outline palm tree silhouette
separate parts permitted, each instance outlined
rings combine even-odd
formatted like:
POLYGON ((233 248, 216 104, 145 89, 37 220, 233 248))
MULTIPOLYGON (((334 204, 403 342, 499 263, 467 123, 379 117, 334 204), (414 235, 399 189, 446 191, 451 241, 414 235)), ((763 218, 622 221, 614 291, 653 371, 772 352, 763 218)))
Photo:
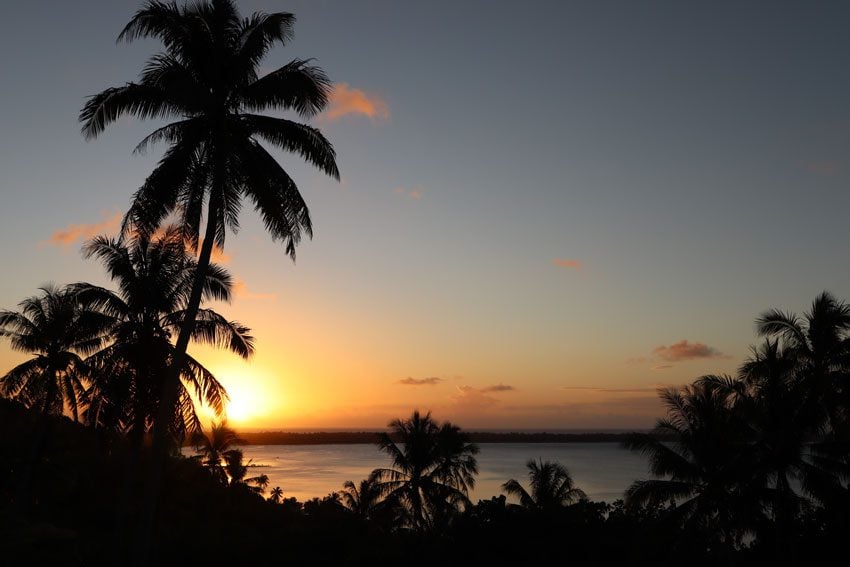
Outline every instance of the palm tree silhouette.
MULTIPOLYGON (((214 243, 223 248, 227 230, 236 231, 243 197, 251 200, 273 238, 282 240, 292 257, 303 234, 311 235, 311 217, 294 181, 260 142, 287 152, 294 152, 333 178, 339 178, 334 149, 318 129, 288 119, 257 114, 267 110, 292 110, 305 119, 315 115, 327 105, 330 82, 322 71, 305 60, 295 60, 261 77, 260 61, 276 43, 285 44, 293 35, 294 16, 287 13, 255 13, 243 19, 231 0, 185 4, 148 1, 121 31, 119 40, 160 39, 165 50, 149 59, 137 82, 109 88, 89 98, 80 114, 83 135, 89 140, 99 135, 107 125, 128 114, 143 119, 171 119, 175 120, 151 133, 136 148, 140 151, 161 140, 170 144, 157 166, 135 194, 132 206, 124 218, 123 228, 150 234, 170 214, 178 214, 184 234, 194 248, 200 244, 197 272, 178 337, 172 378, 164 382, 161 419, 165 422, 177 400, 177 372, 192 335, 214 243), (200 237, 203 218, 206 224, 202 241, 200 237)), ((155 458, 162 460, 167 439, 164 427, 155 427, 155 458)))
POLYGON ((224 485, 237 486, 247 486, 253 491, 262 493, 268 485, 269 480, 267 475, 259 475, 255 477, 247 477, 247 471, 253 465, 244 463, 244 453, 235 446, 244 442, 232 428, 223 422, 212 422, 209 433, 199 430, 193 433, 192 442, 202 464, 207 468, 214 478, 224 485))
POLYGON ((41 294, 26 299, 19 304, 20 311, 0 311, 0 336, 9 338, 12 349, 34 355, 30 359, 16 366, 0 379, 0 395, 17 400, 42 415, 33 434, 29 454, 20 471, 17 493, 13 502, 19 513, 25 513, 30 494, 30 486, 47 438, 50 425, 49 414, 60 415, 68 408, 76 422, 79 418, 80 403, 85 391, 86 370, 83 356, 96 350, 103 344, 110 322, 98 314, 81 308, 73 295, 66 290, 47 285, 40 288, 41 294))
POLYGON ((223 484, 228 484, 229 480, 226 468, 228 462, 235 461, 235 452, 239 452, 236 445, 242 442, 235 430, 223 422, 212 422, 208 434, 202 430, 193 433, 191 440, 201 462, 217 480, 223 484))
POLYGON ((80 403, 85 391, 86 369, 82 357, 95 351, 103 344, 109 328, 109 320, 98 314, 81 308, 73 294, 51 285, 40 288, 41 294, 24 299, 19 305, 20 311, 0 311, 0 336, 9 338, 12 349, 33 354, 32 358, 16 366, 0 379, 0 393, 42 413, 61 415, 67 406, 75 420, 79 419, 80 403))
POLYGON ((656 479, 635 481, 626 491, 626 503, 630 506, 672 503, 667 519, 678 525, 716 535, 723 541, 734 543, 765 519, 762 505, 764 494, 758 479, 752 475, 754 457, 748 443, 752 436, 741 413, 730 407, 729 389, 734 387, 732 378, 714 376, 701 379, 679 390, 671 388, 659 393, 667 408, 667 417, 658 421, 652 433, 632 433, 624 443, 625 447, 649 457, 651 471, 656 479), (718 382, 727 382, 728 388, 718 388, 718 382))
POLYGON ((280 486, 276 486, 270 491, 270 495, 268 500, 276 504, 281 503, 283 496, 283 491, 280 486))
POLYGON ((384 497, 388 504, 396 507, 402 515, 402 523, 418 531, 433 529, 459 507, 469 505, 468 493, 473 487, 478 470, 475 456, 479 450, 458 427, 448 422, 440 424, 432 419, 430 412, 422 416, 417 409, 408 420, 396 419, 389 424, 393 434, 381 433, 378 443, 380 449, 390 456, 393 467, 374 469, 373 474, 380 496, 384 497))
POLYGON ((795 366, 793 379, 805 383, 804 393, 813 399, 813 403, 821 407, 823 411, 823 425, 826 431, 841 443, 850 443, 850 305, 838 300, 828 292, 822 292, 813 302, 811 309, 801 317, 775 309, 763 313, 756 322, 757 332, 761 335, 778 341, 786 357, 795 359, 795 366))
POLYGON ((340 497, 342 505, 361 519, 368 520, 372 515, 381 499, 379 487, 375 473, 369 475, 366 479, 361 480, 359 484, 349 481, 345 481, 343 485, 344 490, 340 492, 340 497))
POLYGON ((502 490, 507 494, 519 497, 520 505, 528 509, 545 510, 551 510, 560 508, 586 498, 585 492, 574 487, 572 478, 567 469, 559 463, 555 462, 531 459, 526 463, 531 491, 530 494, 516 479, 511 479, 502 485, 502 490))
MULTIPOLYGON (((186 315, 185 309, 197 269, 197 263, 186 251, 180 229, 168 227, 154 238, 140 233, 129 243, 101 236, 84 245, 84 257, 100 259, 118 288, 117 292, 87 283, 77 283, 69 287, 78 301, 88 309, 101 313, 111 321, 113 343, 86 359, 91 371, 92 383, 87 395, 90 405, 86 416, 91 423, 129 432, 137 443, 150 428, 157 413, 163 381, 176 353, 172 340, 186 315)), ((200 421, 195 410, 192 393, 221 416, 228 395, 213 374, 187 353, 181 371, 177 405, 168 425, 177 439, 200 428, 200 421)), ((228 320, 212 309, 200 309, 192 337, 196 341, 226 348, 245 359, 253 353, 253 339, 246 327, 228 320)), ((230 300, 232 285, 230 275, 220 266, 211 263, 204 278, 203 299, 230 300)))

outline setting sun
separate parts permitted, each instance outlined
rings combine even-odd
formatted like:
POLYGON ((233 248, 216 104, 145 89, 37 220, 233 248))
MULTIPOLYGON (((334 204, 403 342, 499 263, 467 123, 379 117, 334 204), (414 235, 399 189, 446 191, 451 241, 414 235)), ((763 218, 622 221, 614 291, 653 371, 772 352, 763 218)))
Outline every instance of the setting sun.
POLYGON ((253 400, 243 392, 237 391, 230 393, 230 400, 226 405, 225 411, 228 421, 236 423, 242 423, 248 421, 253 417, 257 415, 257 407, 253 400))

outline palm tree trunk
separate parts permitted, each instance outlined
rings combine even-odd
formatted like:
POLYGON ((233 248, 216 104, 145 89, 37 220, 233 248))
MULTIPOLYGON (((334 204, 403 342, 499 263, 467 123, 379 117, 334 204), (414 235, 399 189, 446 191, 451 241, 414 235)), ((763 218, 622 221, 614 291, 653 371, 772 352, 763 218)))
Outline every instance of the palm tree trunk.
POLYGON ((33 481, 37 471, 37 465, 40 460, 49 435, 50 423, 50 409, 57 391, 53 380, 56 375, 49 365, 46 374, 51 377, 47 390, 41 413, 38 419, 33 440, 30 446, 30 452, 22 468, 22 472, 13 509, 20 516, 25 517, 29 514, 32 492, 33 481))
POLYGON ((206 278, 216 234, 216 220, 221 206, 218 188, 221 176, 217 175, 214 180, 210 198, 204 238, 202 244, 192 289, 186 311, 186 316, 182 323, 171 364, 163 382, 157 416, 153 429, 153 441, 139 530, 137 534, 135 565, 142 567, 148 564, 149 553, 160 492, 163 470, 171 442, 169 438, 169 425, 173 416, 178 396, 180 370, 185 364, 188 344, 194 329, 195 321, 200 306, 204 284, 206 278))

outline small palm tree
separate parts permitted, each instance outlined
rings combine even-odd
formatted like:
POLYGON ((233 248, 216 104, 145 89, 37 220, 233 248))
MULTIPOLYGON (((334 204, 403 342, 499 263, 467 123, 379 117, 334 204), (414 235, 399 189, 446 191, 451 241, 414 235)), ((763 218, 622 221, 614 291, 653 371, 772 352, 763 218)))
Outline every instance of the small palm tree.
POLYGON ((61 415, 68 409, 75 420, 79 419, 80 403, 85 394, 86 368, 83 356, 97 350, 103 343, 110 323, 98 314, 81 308, 74 295, 65 290, 49 285, 41 288, 41 293, 26 299, 19 304, 20 311, 0 311, 0 336, 9 338, 12 349, 34 355, 30 359, 16 366, 0 378, 0 395, 19 401, 42 416, 33 434, 29 454, 18 476, 18 486, 14 504, 20 513, 25 510, 31 496, 30 489, 50 428, 49 414, 61 415))
MULTIPOLYGON (((186 315, 186 307, 197 270, 197 263, 186 251, 181 231, 175 227, 168 227, 154 239, 142 234, 127 242, 100 236, 87 243, 83 250, 85 256, 100 259, 118 288, 117 292, 87 283, 80 283, 69 286, 79 303, 88 309, 99 313, 110 321, 112 343, 86 360, 91 369, 92 385, 87 394, 90 405, 87 417, 90 423, 132 433, 137 442, 151 428, 161 402, 162 384, 176 355, 173 339, 186 315)), ((226 391, 209 370, 188 354, 180 373, 178 404, 170 420, 171 433, 178 438, 200 428, 191 393, 220 415, 227 397, 226 391)), ((193 334, 193 340, 227 348, 244 359, 253 353, 253 339, 246 327, 226 319, 214 310, 201 309, 193 334)), ((204 280, 204 298, 228 301, 231 296, 231 279, 226 270, 212 263, 204 280)))
POLYGON ((270 495, 268 500, 276 504, 280 503, 283 498, 283 491, 280 486, 276 486, 270 491, 270 495))
POLYGON ((361 480, 358 485, 351 481, 346 481, 343 485, 344 489, 339 494, 342 505, 360 518, 366 520, 370 518, 381 500, 379 486, 377 483, 375 473, 369 475, 366 479, 361 480))
POLYGON ((559 463, 555 462, 531 459, 526 464, 528 471, 531 492, 529 493, 517 480, 512 479, 503 484, 502 489, 506 494, 518 497, 520 501, 520 505, 528 509, 541 510, 553 510, 572 504, 587 497, 583 491, 575 487, 571 476, 566 468, 559 463))
POLYGON ((380 449, 390 455, 392 467, 376 469, 373 473, 380 496, 402 513, 402 523, 418 531, 430 530, 456 510, 469 504, 468 493, 473 487, 478 470, 475 456, 479 450, 458 427, 448 422, 440 424, 432 419, 430 412, 422 416, 417 409, 409 419, 396 419, 389 424, 393 434, 381 433, 378 443, 380 449))
POLYGON ((192 436, 192 441, 199 460, 209 470, 213 477, 223 484, 230 484, 227 469, 228 464, 241 462, 241 451, 237 450, 236 445, 243 442, 234 429, 228 426, 225 421, 212 423, 208 434, 202 430, 195 432, 192 436))
POLYGON ((82 308, 72 293, 51 285, 40 288, 41 294, 26 299, 19 304, 20 311, 0 311, 0 336, 9 338, 12 349, 32 354, 32 358, 16 366, 0 379, 0 393, 44 414, 62 414, 67 408, 77 421, 80 413, 80 402, 85 390, 86 372, 82 356, 93 353, 103 344, 109 328, 109 319, 82 308))
POLYGON ((244 453, 235 446, 244 442, 237 433, 224 422, 212 422, 208 435, 202 430, 193 433, 192 441, 199 460, 221 484, 232 486, 247 486, 253 491, 260 493, 264 492, 269 482, 268 476, 263 474, 253 477, 247 477, 248 470, 253 466, 250 461, 244 464, 244 453))

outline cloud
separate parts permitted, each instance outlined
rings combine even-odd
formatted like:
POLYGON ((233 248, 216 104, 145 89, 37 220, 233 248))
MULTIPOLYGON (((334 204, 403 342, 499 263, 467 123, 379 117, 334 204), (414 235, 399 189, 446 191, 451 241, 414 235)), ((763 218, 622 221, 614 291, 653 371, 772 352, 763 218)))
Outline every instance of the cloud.
POLYGON ((653 356, 668 362, 675 362, 699 359, 707 359, 726 358, 728 357, 715 348, 698 342, 691 343, 684 339, 668 346, 664 345, 657 347, 652 351, 653 356))
POLYGON ((403 187, 397 187, 392 190, 397 195, 403 196, 405 195, 411 199, 416 200, 420 200, 423 195, 423 189, 421 185, 417 185, 410 189, 403 187))
POLYGON ((370 94, 358 89, 352 88, 347 83, 336 83, 329 96, 329 103, 327 108, 321 116, 330 121, 337 120, 348 115, 363 115, 374 121, 386 121, 390 115, 388 105, 378 95, 370 94))
POLYGON ((407 377, 396 382, 396 383, 404 385, 414 386, 431 385, 437 385, 445 379, 438 377, 428 377, 419 379, 411 377, 407 377))
MULTIPOLYGON (((217 244, 214 244, 212 249, 210 258, 211 262, 219 264, 226 264, 230 262, 231 256, 223 251, 217 244)), ((197 250, 193 250, 187 246, 187 250, 194 255, 198 256, 203 245, 203 238, 199 238, 197 250)))
POLYGON ((834 161, 798 161, 797 164, 806 171, 815 175, 826 176, 830 176, 834 175, 840 171, 841 167, 839 163, 834 161))
POLYGON ((572 259, 554 259, 552 263, 557 266, 565 268, 569 268, 573 269, 578 270, 582 269, 583 264, 580 260, 572 259))
POLYGON ((104 213, 100 222, 91 224, 70 224, 63 229, 55 230, 47 241, 48 244, 64 247, 68 247, 75 243, 90 239, 100 234, 107 233, 113 233, 118 230, 122 216, 121 212, 116 212, 112 214, 104 213))
POLYGON ((587 391, 603 393, 640 393, 657 392, 659 386, 653 387, 622 388, 592 387, 584 387, 566 386, 561 388, 562 390, 573 391, 587 391))
POLYGON ((673 368, 674 365, 670 364, 662 364, 658 365, 652 366, 650 370, 655 371, 665 370, 666 369, 673 368))
POLYGON ((259 293, 251 292, 243 281, 236 281, 233 286, 233 291, 234 295, 242 299, 257 300, 262 300, 277 301, 277 294, 273 293, 259 293))
POLYGON ((491 407, 499 403, 497 399, 488 395, 482 390, 477 389, 471 386, 459 386, 455 395, 451 397, 452 401, 457 405, 467 408, 484 408, 491 407))
POLYGON ((516 390, 513 386, 500 383, 498 384, 489 386, 481 389, 480 392, 503 392, 514 391, 516 390))

